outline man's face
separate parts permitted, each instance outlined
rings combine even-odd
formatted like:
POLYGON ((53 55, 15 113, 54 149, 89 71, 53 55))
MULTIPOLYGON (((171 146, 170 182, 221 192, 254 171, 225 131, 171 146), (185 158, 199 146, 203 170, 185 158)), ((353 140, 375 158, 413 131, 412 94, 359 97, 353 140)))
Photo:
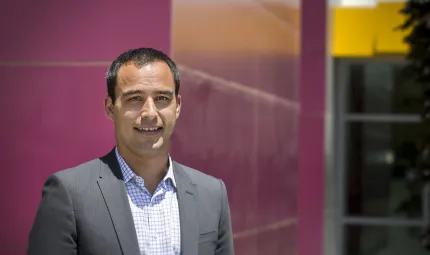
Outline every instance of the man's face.
POLYGON ((115 89, 115 105, 108 96, 105 100, 105 107, 106 113, 110 119, 114 120, 117 144, 121 147, 140 156, 145 156, 156 155, 161 152, 166 152, 169 147, 170 138, 173 132, 177 118, 179 117, 181 105, 181 96, 175 96, 175 88, 174 79, 170 69, 166 63, 160 61, 147 64, 138 69, 133 62, 121 67, 118 73, 117 85, 115 89))

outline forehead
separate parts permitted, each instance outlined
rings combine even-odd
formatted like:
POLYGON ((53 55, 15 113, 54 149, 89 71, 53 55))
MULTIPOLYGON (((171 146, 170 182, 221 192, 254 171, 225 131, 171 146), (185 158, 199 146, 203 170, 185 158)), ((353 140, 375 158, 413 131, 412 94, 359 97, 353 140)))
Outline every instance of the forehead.
POLYGON ((166 88, 174 88, 174 81, 172 73, 168 65, 161 61, 149 63, 139 67, 135 63, 131 62, 124 65, 119 69, 117 81, 118 81, 118 86, 120 89, 132 86, 149 87, 159 86, 166 88))

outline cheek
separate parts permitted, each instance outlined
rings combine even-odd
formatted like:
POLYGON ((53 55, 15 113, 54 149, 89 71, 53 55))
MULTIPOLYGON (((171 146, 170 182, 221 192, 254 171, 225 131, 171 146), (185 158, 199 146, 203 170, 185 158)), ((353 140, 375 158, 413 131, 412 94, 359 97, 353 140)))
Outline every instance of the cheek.
POLYGON ((117 114, 115 119, 116 125, 122 127, 127 128, 132 125, 133 125, 133 121, 134 123, 140 115, 137 113, 133 111, 128 111, 120 113, 117 114))
POLYGON ((135 119, 140 116, 139 112, 135 111, 126 111, 123 115, 123 119, 135 119))
POLYGON ((140 107, 128 107, 124 109, 122 113, 125 118, 131 119, 135 119, 142 115, 142 111, 140 107))
POLYGON ((160 113, 160 117, 162 118, 166 125, 170 127, 175 125, 176 119, 176 111, 168 110, 170 111, 165 111, 160 113))

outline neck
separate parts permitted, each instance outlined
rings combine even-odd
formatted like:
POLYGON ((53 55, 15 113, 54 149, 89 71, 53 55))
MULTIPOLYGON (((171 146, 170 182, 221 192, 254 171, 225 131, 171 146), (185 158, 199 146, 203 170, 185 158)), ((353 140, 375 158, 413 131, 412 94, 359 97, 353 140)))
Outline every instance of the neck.
POLYGON ((168 155, 167 151, 159 154, 145 156, 134 153, 121 146, 117 146, 118 148, 118 152, 135 174, 143 178, 145 182, 145 186, 149 191, 154 190, 164 177, 168 170, 168 155))

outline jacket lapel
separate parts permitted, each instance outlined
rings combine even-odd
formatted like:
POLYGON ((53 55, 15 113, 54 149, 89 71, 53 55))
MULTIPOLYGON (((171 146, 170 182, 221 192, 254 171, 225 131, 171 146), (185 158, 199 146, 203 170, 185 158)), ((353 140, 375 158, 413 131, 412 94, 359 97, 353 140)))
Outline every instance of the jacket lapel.
POLYGON ((130 255, 138 255, 140 254, 138 242, 135 228, 126 191, 125 186, 120 168, 116 158, 114 150, 112 150, 109 154, 101 158, 102 164, 101 162, 100 176, 98 182, 99 187, 101 191, 108 209, 117 235, 123 254, 130 255))
POLYGON ((181 239, 181 254, 192 255, 198 255, 198 242, 199 234, 198 217, 196 197, 197 195, 195 186, 181 165, 174 161, 173 162, 173 167, 175 180, 177 184, 178 196, 178 200, 180 217, 181 239))

